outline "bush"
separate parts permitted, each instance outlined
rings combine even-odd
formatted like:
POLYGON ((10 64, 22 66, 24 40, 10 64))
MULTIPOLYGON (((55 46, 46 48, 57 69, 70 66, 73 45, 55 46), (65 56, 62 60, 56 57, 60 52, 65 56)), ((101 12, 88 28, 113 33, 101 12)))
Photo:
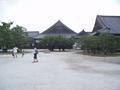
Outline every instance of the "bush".
POLYGON ((68 39, 61 36, 45 36, 47 37, 43 38, 41 42, 43 43, 41 44, 44 44, 49 50, 53 51, 55 49, 59 49, 60 52, 61 48, 63 52, 66 48, 67 49, 72 48, 73 42, 73 40, 72 39, 68 39))
POLYGON ((97 36, 83 36, 79 38, 79 45, 81 45, 81 50, 82 48, 84 52, 91 53, 95 54, 102 53, 105 55, 107 54, 111 54, 117 50, 120 49, 120 37, 113 36, 112 34, 108 33, 102 33, 97 36))

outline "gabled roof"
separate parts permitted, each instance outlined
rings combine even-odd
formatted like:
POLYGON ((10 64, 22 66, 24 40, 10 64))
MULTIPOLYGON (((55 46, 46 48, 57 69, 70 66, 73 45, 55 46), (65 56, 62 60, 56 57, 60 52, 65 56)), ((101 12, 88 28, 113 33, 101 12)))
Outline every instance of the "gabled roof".
POLYGON ((32 38, 38 35, 39 35, 39 31, 28 31, 25 33, 29 36, 27 37, 32 37, 32 38))
POLYGON ((96 21, 93 29, 93 32, 105 32, 105 30, 113 34, 120 34, 120 16, 103 16, 99 15, 96 17, 96 21))
POLYGON ((84 31, 84 29, 76 35, 80 36, 87 35, 88 35, 88 33, 84 31))
POLYGON ((58 21, 53 25, 45 31, 41 33, 44 34, 76 34, 76 33, 65 25, 59 20, 60 21, 58 21))

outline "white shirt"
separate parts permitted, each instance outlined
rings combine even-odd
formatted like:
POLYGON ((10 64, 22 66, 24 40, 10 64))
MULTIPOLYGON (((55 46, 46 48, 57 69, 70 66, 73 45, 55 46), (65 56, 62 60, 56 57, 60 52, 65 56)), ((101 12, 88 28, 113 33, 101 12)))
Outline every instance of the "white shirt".
POLYGON ((37 49, 38 48, 34 48, 33 54, 35 54, 37 49))
POLYGON ((14 53, 17 53, 18 48, 16 47, 14 47, 13 50, 14 53))

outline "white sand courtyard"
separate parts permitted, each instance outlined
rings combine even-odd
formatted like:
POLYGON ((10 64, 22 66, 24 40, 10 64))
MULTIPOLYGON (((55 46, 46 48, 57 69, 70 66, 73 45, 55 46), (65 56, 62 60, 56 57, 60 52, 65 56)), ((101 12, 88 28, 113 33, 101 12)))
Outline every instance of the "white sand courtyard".
POLYGON ((120 56, 114 57, 103 57, 89 56, 80 54, 76 54, 75 51, 63 52, 52 52, 48 53, 48 52, 41 51, 40 53, 39 51, 38 58, 39 62, 37 63, 32 63, 33 59, 32 60, 33 56, 32 52, 30 53, 24 54, 26 55, 22 58, 20 54, 19 54, 17 58, 14 58, 10 55, 0 55, 0 90, 120 90, 120 56))

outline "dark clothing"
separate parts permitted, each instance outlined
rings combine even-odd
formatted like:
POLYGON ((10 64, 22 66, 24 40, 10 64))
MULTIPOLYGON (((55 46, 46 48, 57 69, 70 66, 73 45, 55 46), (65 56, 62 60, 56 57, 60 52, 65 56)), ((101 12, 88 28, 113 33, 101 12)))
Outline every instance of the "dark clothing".
POLYGON ((12 56, 14 56, 13 50, 12 52, 12 56))
POLYGON ((36 62, 38 62, 37 57, 38 52, 37 48, 34 48, 34 53, 33 51, 34 58, 33 56, 34 60, 33 63, 36 62))
POLYGON ((34 59, 37 59, 37 53, 34 53, 34 59))
POLYGON ((36 48, 35 53, 38 54, 38 50, 36 48))

